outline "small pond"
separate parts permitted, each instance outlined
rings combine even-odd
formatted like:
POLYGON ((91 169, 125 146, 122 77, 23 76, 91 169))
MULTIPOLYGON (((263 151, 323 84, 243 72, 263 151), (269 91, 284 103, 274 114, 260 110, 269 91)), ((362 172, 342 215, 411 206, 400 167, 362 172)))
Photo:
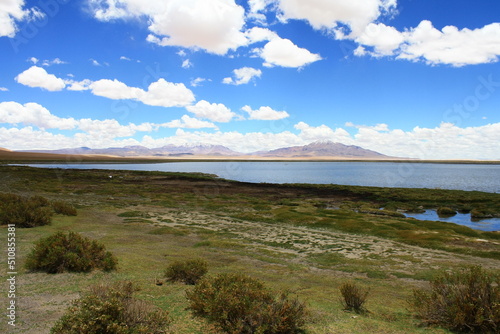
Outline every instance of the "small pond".
POLYGON ((494 218, 475 220, 477 219, 472 219, 470 213, 458 213, 451 217, 439 217, 436 210, 426 210, 422 213, 402 213, 407 217, 415 218, 419 220, 448 222, 466 226, 476 230, 489 231, 500 231, 500 218, 494 218))

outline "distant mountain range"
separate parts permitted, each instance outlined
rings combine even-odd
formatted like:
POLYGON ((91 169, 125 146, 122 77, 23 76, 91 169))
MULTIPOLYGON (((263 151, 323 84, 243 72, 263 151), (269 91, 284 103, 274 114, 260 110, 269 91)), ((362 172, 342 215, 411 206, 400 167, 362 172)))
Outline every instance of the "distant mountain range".
POLYGON ((162 157, 203 156, 240 157, 244 158, 248 156, 274 158, 303 158, 326 157, 357 158, 378 159, 393 158, 374 151, 351 145, 346 145, 329 141, 318 141, 307 145, 288 147, 267 151, 262 151, 251 153, 243 153, 234 151, 222 145, 206 145, 202 144, 190 145, 168 145, 157 148, 149 148, 142 146, 128 146, 120 148, 113 148, 93 149, 86 147, 51 150, 40 150, 18 151, 21 152, 45 153, 73 155, 103 155, 125 157, 162 157))

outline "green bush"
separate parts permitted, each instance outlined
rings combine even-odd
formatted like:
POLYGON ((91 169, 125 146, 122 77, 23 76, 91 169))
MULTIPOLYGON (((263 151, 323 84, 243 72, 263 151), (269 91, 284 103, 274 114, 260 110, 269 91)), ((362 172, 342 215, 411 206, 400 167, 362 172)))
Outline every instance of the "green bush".
POLYGON ((194 260, 178 261, 174 262, 169 266, 165 272, 165 276, 169 281, 174 282, 178 281, 190 285, 194 285, 207 273, 208 269, 208 265, 206 261, 202 259, 192 259, 194 260))
POLYGON ((418 318, 428 325, 435 325, 459 332, 482 333, 500 333, 500 298, 499 275, 485 271, 479 265, 452 272, 445 272, 430 282, 430 290, 415 290, 409 303, 418 318))
POLYGON ((346 282, 341 285, 339 289, 342 297, 341 302, 345 310, 353 311, 357 313, 363 313, 367 311, 364 305, 367 299, 369 292, 368 290, 364 290, 358 286, 354 283, 346 282))
POLYGON ((51 202, 47 199, 41 196, 25 197, 14 194, 0 193, 0 224, 14 224, 18 227, 23 227, 27 228, 46 225, 50 224, 54 213, 58 213, 66 215, 76 215, 76 209, 68 203, 61 201, 57 201, 51 202))
POLYGON ((250 277, 239 274, 221 274, 214 277, 205 277, 191 290, 186 293, 190 304, 188 308, 196 316, 205 318, 226 333, 292 334, 301 332, 301 327, 305 324, 306 312, 305 305, 296 298, 290 299, 287 293, 283 293, 277 297, 265 287, 263 283, 250 277))
POLYGON ((28 198, 13 194, 0 194, 0 220, 1 224, 14 224, 18 227, 33 227, 47 225, 51 223, 51 219, 53 214, 53 210, 48 200, 39 196, 28 198))
POLYGON ((171 322, 167 312, 160 309, 144 301, 135 299, 132 295, 136 290, 130 282, 120 282, 110 286, 100 285, 92 286, 89 292, 79 299, 72 303, 73 304, 51 330, 51 334, 156 334, 165 333, 171 322))
POLYGON ((111 253, 106 251, 104 246, 96 241, 83 237, 79 233, 69 232, 67 235, 62 232, 58 232, 48 237, 43 238, 38 241, 27 257, 25 266, 28 270, 35 271, 41 271, 49 273, 60 273, 65 271, 74 272, 88 272, 94 269, 101 269, 107 271, 116 269, 117 260, 111 253))
POLYGON ((75 216, 77 215, 77 211, 75 207, 68 203, 63 201, 55 201, 53 202, 52 203, 52 207, 54 210, 56 214, 61 214, 69 216, 75 216))

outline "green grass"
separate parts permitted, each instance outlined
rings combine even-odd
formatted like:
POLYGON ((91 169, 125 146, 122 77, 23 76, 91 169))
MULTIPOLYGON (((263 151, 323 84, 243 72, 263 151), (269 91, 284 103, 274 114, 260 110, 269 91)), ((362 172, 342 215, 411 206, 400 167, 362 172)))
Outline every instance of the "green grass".
MULTIPOLYGON (((171 329, 176 333, 208 333, 204 321, 192 318, 186 308, 185 285, 168 283, 158 286, 155 281, 172 261, 201 257, 209 263, 209 273, 240 272, 264 281, 273 289, 293 291, 312 309, 311 320, 306 327, 306 334, 352 333, 450 333, 446 330, 421 328, 408 311, 406 301, 414 287, 420 287, 442 270, 453 269, 465 264, 482 264, 491 269, 500 270, 499 233, 476 231, 456 225, 433 222, 424 223, 409 219, 355 212, 351 209, 369 205, 374 208, 388 202, 416 206, 474 207, 478 202, 490 208, 499 203, 500 194, 492 194, 427 190, 407 190, 360 187, 296 185, 252 185, 213 179, 209 176, 152 172, 113 171, 114 178, 111 182, 107 176, 110 171, 56 170, 0 166, 0 171, 6 182, 0 186, 0 191, 29 195, 41 195, 53 200, 67 200, 79 208, 77 217, 55 216, 51 225, 16 231, 20 295, 29 307, 19 311, 19 327, 13 333, 44 333, 64 312, 69 303, 91 284, 129 279, 141 288, 137 296, 169 311, 174 321, 171 329), (109 273, 95 272, 87 274, 57 274, 27 273, 22 266, 34 242, 57 231, 74 231, 103 243, 118 259, 118 271, 109 273), (342 311, 337 288, 348 279, 353 280, 371 290, 366 306, 370 313, 353 318, 353 314, 342 311), (318 235, 338 236, 338 241, 320 246, 321 240, 307 238, 309 234, 318 235), (264 239, 272 231, 280 231, 278 237, 294 229, 284 240, 264 239), (201 191, 206 185, 217 187, 218 191, 208 195, 201 191), (320 251, 311 254, 305 247, 310 243, 320 251), (327 204, 345 207, 340 210, 325 210, 327 204), (383 252, 371 252, 379 244, 383 252), (345 243, 345 237, 357 242, 345 243)), ((6 267, 5 258, 1 257, 0 266, 6 267)), ((5 238, 6 229, 2 228, 0 238, 5 238)))

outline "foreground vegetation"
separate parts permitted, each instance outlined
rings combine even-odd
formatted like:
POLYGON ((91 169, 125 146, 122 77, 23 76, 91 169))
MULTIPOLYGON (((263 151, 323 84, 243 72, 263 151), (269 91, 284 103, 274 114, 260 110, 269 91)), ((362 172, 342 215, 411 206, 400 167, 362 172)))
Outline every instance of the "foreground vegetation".
MULTIPOLYGON (((50 223, 28 229, 16 229, 19 291, 18 327, 9 331, 15 333, 48 333, 55 324, 61 328, 68 307, 73 307, 75 320, 90 291, 107 282, 115 290, 113 283, 130 282, 139 289, 133 293, 139 304, 146 303, 144 317, 159 309, 169 313, 163 324, 171 333, 217 333, 227 325, 201 311, 186 296, 186 292, 204 286, 205 295, 198 293, 200 303, 209 303, 209 286, 238 273, 249 277, 247 286, 266 286, 261 294, 271 310, 279 310, 280 305, 305 316, 292 325, 309 333, 450 333, 454 328, 424 318, 422 314, 410 307, 415 291, 423 291, 445 271, 459 271, 465 266, 478 265, 490 272, 498 273, 500 266, 500 235, 495 232, 483 232, 452 224, 401 218, 397 210, 413 210, 447 208, 457 211, 473 211, 495 216, 500 214, 500 195, 476 192, 334 186, 249 184, 216 179, 211 175, 149 172, 42 169, 0 166, 0 194, 12 194, 27 199, 39 196, 51 203, 63 203, 78 210, 78 215, 62 215, 51 208, 50 223), (51 274, 28 271, 24 266, 37 242, 60 232, 72 232, 100 243, 117 258, 117 270, 51 274), (346 287, 355 288, 363 302, 351 308, 343 297, 346 287), (419 326, 423 323, 434 325, 429 330, 419 326)), ((120 323, 129 318, 130 310, 117 316, 120 323)), ((120 299, 113 291, 97 294, 120 299)), ((498 306, 492 312, 493 318, 499 313, 498 306)), ((7 267, 3 257, 0 266, 7 267)), ((258 315, 256 319, 262 319, 268 315, 258 315)))

